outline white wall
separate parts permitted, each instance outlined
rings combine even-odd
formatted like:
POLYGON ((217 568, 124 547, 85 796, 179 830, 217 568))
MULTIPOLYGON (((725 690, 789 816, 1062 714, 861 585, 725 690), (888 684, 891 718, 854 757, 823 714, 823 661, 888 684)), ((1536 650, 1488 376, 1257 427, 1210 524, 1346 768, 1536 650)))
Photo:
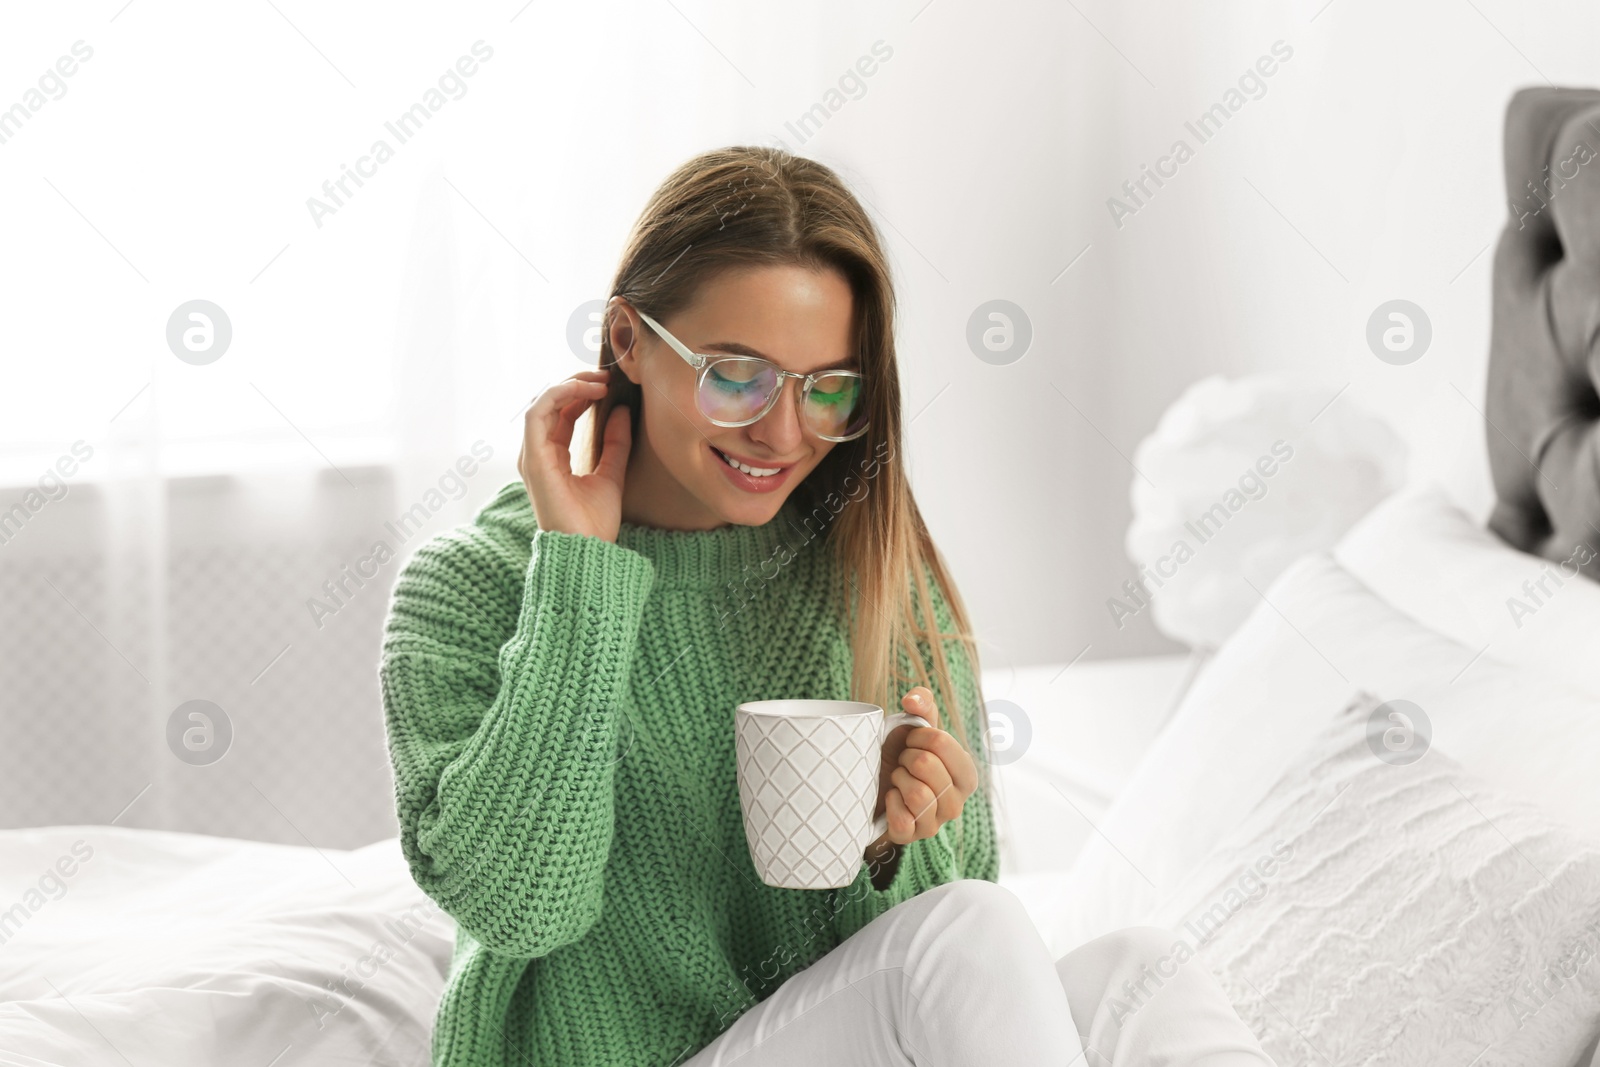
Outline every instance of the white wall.
MULTIPOLYGON (((1156 85, 1154 89, 1123 63, 1108 105, 1118 113, 1114 135, 1094 164, 1085 200, 1071 210, 1112 278, 1105 359, 1117 365, 1100 397, 1106 434, 1126 452, 1184 386, 1205 374, 1285 370, 1326 384, 1329 397, 1348 384, 1338 403, 1360 404, 1389 418, 1409 445, 1413 477, 1441 479, 1474 512, 1485 514, 1490 501, 1480 413, 1488 342, 1492 245, 1507 215, 1500 156, 1504 106, 1515 89, 1535 84, 1593 85, 1600 81, 1592 4, 1520 5, 1502 2, 1373 4, 1354 0, 1316 0, 1279 9, 1247 5, 1078 5, 1156 85), (1365 344, 1365 324, 1377 304, 1407 298, 1425 309, 1433 326, 1432 346, 1418 363, 1396 367, 1377 360, 1365 344), (1207 144, 1188 136, 1183 126, 1215 101, 1279 38, 1294 54, 1207 144), (1139 213, 1115 227, 1102 202, 1177 137, 1187 138, 1197 152, 1139 213)), ((1128 515, 1121 501, 1107 496, 1101 538, 1112 538, 1128 515)), ((1074 625, 1093 641, 1097 621, 1074 610, 1074 625)), ((1148 632, 1118 648, 1155 644, 1148 632)))

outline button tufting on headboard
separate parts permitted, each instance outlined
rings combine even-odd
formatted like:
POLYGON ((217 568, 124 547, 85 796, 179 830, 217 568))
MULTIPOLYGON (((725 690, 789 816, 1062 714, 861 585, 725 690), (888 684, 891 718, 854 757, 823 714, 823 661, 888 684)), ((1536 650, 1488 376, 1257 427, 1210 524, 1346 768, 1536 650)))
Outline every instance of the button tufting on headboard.
POLYGON ((1493 271, 1493 318, 1486 402, 1488 455, 1497 499, 1488 527, 1514 547, 1553 560, 1570 560, 1592 578, 1600 579, 1600 304, 1600 90, 1536 88, 1519 91, 1507 106, 1503 148, 1510 215, 1497 247, 1493 271))

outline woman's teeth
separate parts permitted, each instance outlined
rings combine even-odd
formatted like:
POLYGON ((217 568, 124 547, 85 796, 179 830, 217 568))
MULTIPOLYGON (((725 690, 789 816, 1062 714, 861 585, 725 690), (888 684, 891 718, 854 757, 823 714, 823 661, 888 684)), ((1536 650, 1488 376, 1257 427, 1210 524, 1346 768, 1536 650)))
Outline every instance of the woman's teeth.
POLYGON ((752 467, 735 460, 719 450, 714 448, 718 455, 731 466, 745 474, 755 477, 765 477, 774 475, 781 472, 784 468, 764 468, 752 467))

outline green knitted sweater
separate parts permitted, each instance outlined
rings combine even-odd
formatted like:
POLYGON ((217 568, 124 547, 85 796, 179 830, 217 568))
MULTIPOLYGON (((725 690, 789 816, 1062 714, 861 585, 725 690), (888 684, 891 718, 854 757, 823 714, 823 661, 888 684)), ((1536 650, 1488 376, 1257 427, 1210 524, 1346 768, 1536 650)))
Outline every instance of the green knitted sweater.
MULTIPOLYGON (((775 698, 849 698, 851 656, 846 628, 830 595, 831 553, 791 498, 771 523, 688 533, 623 523, 617 541, 539 529, 520 481, 506 486, 472 523, 423 544, 404 569, 393 592, 380 672, 402 847, 414 879, 458 924, 457 942, 432 1036, 434 1064, 540 1067, 667 1067, 690 1057, 786 980, 890 907, 945 881, 998 876, 992 813, 981 788, 937 835, 902 848, 891 884, 877 891, 864 862, 853 884, 837 890, 786 890, 763 885, 747 851, 736 781, 733 716, 739 702, 775 698)), ((980 752, 977 694, 970 664, 952 639, 946 645, 973 752, 980 752)), ((936 591, 935 616, 944 632, 954 627, 936 591)))

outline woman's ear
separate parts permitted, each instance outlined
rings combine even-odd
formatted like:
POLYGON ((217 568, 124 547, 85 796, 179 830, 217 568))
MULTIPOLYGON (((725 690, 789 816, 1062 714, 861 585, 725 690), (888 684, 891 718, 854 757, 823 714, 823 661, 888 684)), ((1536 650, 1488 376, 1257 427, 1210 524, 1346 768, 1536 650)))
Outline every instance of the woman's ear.
POLYGON ((632 382, 637 385, 640 381, 639 367, 636 341, 640 334, 633 319, 632 309, 619 297, 613 297, 611 312, 608 328, 613 364, 632 382))

